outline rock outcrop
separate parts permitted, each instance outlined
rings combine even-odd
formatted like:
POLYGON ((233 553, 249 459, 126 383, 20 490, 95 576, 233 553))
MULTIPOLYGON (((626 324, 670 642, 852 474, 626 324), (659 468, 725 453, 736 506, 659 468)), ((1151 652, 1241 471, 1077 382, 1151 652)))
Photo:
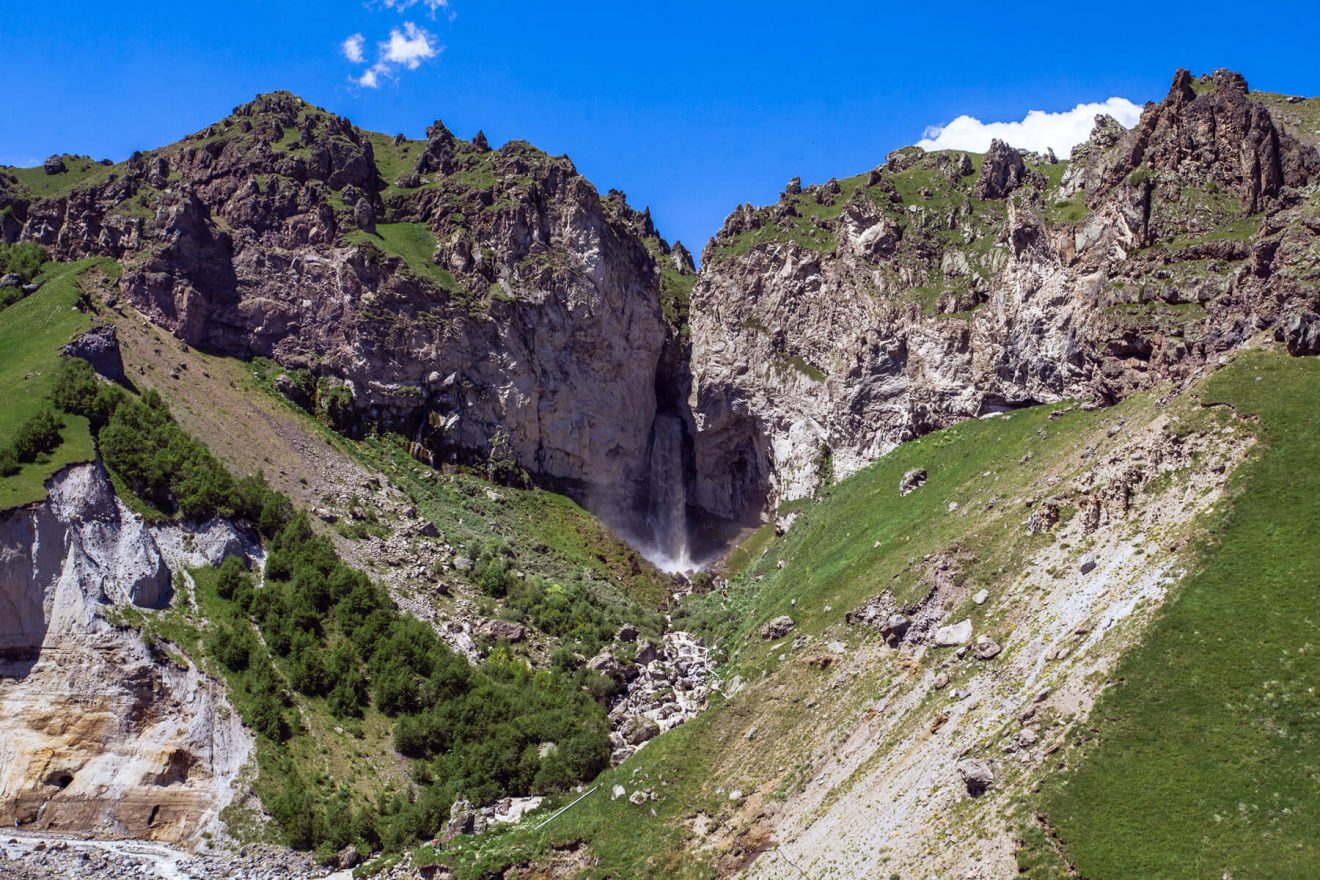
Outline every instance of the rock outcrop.
POLYGON ((33 830, 52 829, 191 844, 217 825, 220 812, 230 801, 253 744, 219 685, 177 654, 168 656, 144 642, 138 629, 126 622, 134 612, 150 614, 170 600, 173 573, 195 565, 217 563, 227 553, 256 554, 253 542, 231 526, 217 521, 199 529, 149 527, 119 504, 99 464, 70 467, 50 481, 48 501, 0 514, 0 822, 33 830))
POLYGON ((659 362, 677 326, 662 313, 662 275, 693 275, 656 234, 648 215, 630 209, 621 195, 602 198, 565 157, 551 157, 519 141, 491 151, 483 136, 468 144, 437 121, 423 142, 372 135, 287 93, 271 93, 237 108, 222 121, 171 146, 135 157, 89 185, 42 199, 0 183, 23 238, 42 243, 60 259, 104 254, 121 260, 123 298, 191 345, 239 357, 262 355, 311 373, 309 401, 349 434, 381 425, 416 438, 415 453, 431 462, 495 459, 606 509, 645 503, 648 452, 659 386, 678 381, 659 362))
POLYGON ((123 298, 191 344, 236 356, 270 355, 295 374, 283 384, 290 396, 348 434, 382 426, 411 436, 413 454, 431 463, 482 462, 498 480, 532 479, 573 494, 642 543, 659 534, 652 557, 684 568, 689 513, 745 522, 856 470, 901 442, 966 418, 1072 395, 1107 403, 1159 381, 1184 379, 1260 331, 1274 331, 1298 353, 1314 347, 1320 166, 1309 106, 1251 93, 1241 76, 1223 70, 1198 79, 1180 70, 1163 102, 1150 105, 1131 132, 1104 116, 1066 164, 996 142, 984 157, 904 147, 867 174, 808 187, 793 179, 775 206, 737 208, 706 248, 699 278, 684 247, 661 240, 648 212, 632 210, 621 193, 599 194, 568 161, 514 140, 493 151, 483 136, 467 143, 436 121, 423 141, 372 134, 283 92, 264 95, 181 142, 97 171, 86 161, 87 181, 40 199, 10 175, 0 175, 0 228, 5 236, 41 242, 60 258, 105 254, 121 260, 123 298))
POLYGON ((830 187, 805 187, 767 208, 740 207, 707 247, 691 307, 695 482, 689 494, 700 507, 728 516, 772 510, 779 501, 810 495, 826 482, 850 474, 901 442, 960 420, 1070 396, 1107 403, 1159 381, 1187 379, 1226 351, 1270 327, 1297 352, 1311 350, 1320 270, 1320 210, 1313 193, 1320 176, 1316 137, 1301 124, 1281 123, 1293 105, 1255 97, 1239 75, 1223 71, 1197 80, 1180 70, 1165 101, 1149 106, 1131 132, 1104 116, 1061 175, 1046 177, 1049 161, 995 142, 974 178, 963 154, 896 150, 882 167, 830 187))

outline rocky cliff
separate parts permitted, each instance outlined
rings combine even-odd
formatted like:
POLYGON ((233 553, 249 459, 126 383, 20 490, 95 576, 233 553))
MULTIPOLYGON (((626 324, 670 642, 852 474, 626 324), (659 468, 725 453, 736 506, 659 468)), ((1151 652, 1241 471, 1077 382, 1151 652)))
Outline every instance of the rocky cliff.
POLYGON ((4 236, 42 242, 62 258, 105 253, 121 261, 123 298, 189 343, 235 356, 272 356, 288 370, 284 392, 351 435, 380 424, 414 437, 414 454, 430 463, 479 459, 513 480, 521 473, 576 496, 642 543, 664 536, 655 558, 682 558, 682 525, 656 522, 657 511, 750 520, 880 456, 899 442, 966 418, 1072 395, 1105 403, 1165 379, 1181 380, 1261 330, 1273 330, 1298 354, 1320 348, 1320 319, 1315 316, 1320 163, 1316 102, 1252 93, 1241 76, 1223 71, 1197 79, 1180 70, 1168 94, 1129 132, 1105 116, 1067 162, 995 144, 985 156, 904 148, 869 173, 805 188, 795 178, 775 206, 737 208, 707 247, 699 277, 682 245, 669 246, 619 192, 601 197, 565 157, 551 157, 520 141, 492 150, 482 134, 464 142, 437 121, 422 141, 370 133, 283 92, 264 95, 178 143, 109 167, 68 155, 44 169, 0 174, 4 236))
POLYGON ((201 527, 149 526, 121 505, 99 465, 79 465, 52 479, 47 502, 0 514, 0 805, 0 822, 28 827, 192 843, 217 825, 220 812, 234 796, 238 775, 254 744, 219 685, 178 654, 167 654, 145 643, 138 628, 124 624, 125 614, 162 608, 171 601, 173 576, 189 567, 217 563, 226 555, 257 556, 260 550, 240 532, 220 521, 201 527))
POLYGON ((33 182, 8 174, 0 185, 7 234, 41 242, 62 259, 102 253, 121 260, 123 298, 190 344, 231 355, 272 357, 288 368, 305 370, 297 397, 349 433, 382 424, 417 437, 419 455, 435 461, 475 458, 501 460, 606 506, 645 506, 647 454, 658 388, 676 382, 673 345, 694 267, 685 249, 661 241, 646 213, 634 212, 619 192, 602 198, 565 157, 551 157, 519 141, 491 150, 482 134, 463 142, 437 121, 423 142, 369 133, 285 93, 273 93, 236 108, 229 117, 175 144, 108 167, 70 156, 63 170, 33 182))
POLYGON ((705 251, 701 276, 692 294, 691 324, 697 504, 728 516, 813 492, 822 482, 851 473, 899 443, 961 419, 1069 396, 1107 403, 1159 381, 1181 380, 1261 330, 1275 330, 1297 352, 1314 350, 1320 247, 1320 156, 1313 116, 1316 102, 1250 93, 1242 76, 1224 71, 1197 79, 1180 70, 1163 102, 1149 105, 1131 132, 1105 116, 1068 163, 995 144, 985 156, 901 149, 868 174, 806 188, 793 180, 776 206, 736 210, 705 251))

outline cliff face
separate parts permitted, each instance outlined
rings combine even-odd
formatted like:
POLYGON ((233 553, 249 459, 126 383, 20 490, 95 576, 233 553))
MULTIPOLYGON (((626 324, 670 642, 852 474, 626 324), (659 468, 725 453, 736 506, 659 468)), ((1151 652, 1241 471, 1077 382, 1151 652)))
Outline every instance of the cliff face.
POLYGON ((282 92, 259 97, 203 132, 114 168, 91 169, 93 182, 43 199, 9 186, 10 214, 23 220, 20 236, 45 244, 60 258, 107 253, 123 263, 122 293, 129 303, 191 344, 238 356, 264 355, 313 374, 309 398, 348 432, 381 423, 417 436, 418 454, 438 460, 471 456, 508 459, 535 475, 585 494, 636 496, 644 482, 659 363, 671 328, 662 312, 662 262, 672 273, 672 253, 650 224, 615 192, 602 199, 566 158, 554 158, 517 141, 491 152, 483 136, 462 142, 437 122, 423 142, 370 134, 282 92))
POLYGON ((219 686, 181 658, 164 656, 144 643, 138 630, 110 622, 127 609, 159 609, 171 600, 172 570, 217 563, 226 555, 256 556, 257 548, 232 527, 219 522, 184 533, 180 526, 149 527, 118 503, 100 465, 78 465, 51 480, 47 502, 0 514, 0 791, 0 822, 69 831, 193 843, 217 824, 219 813, 233 797, 236 779, 254 744, 219 686))
POLYGON ((961 419, 1069 395, 1108 402, 1165 379, 1181 380, 1260 330, 1274 329, 1296 354, 1320 348, 1320 321, 1315 312, 1318 153, 1315 102, 1251 93, 1241 76, 1223 71, 1196 80, 1184 71, 1130 132, 1106 116, 1066 163, 995 144, 985 156, 900 149, 870 173, 803 189, 796 179, 773 207, 739 207, 707 247, 699 280, 685 249, 668 246, 618 192, 601 197, 571 164, 516 141, 492 151, 482 135, 463 142, 437 121, 422 142, 365 132, 284 92, 264 95, 182 142, 107 168, 66 156, 69 169, 36 181, 0 174, 4 235, 43 242, 62 258, 107 253, 123 264, 122 294, 138 309, 192 344, 237 356, 268 355, 298 373, 286 392, 349 434, 380 424, 414 437, 414 454, 432 463, 476 458, 520 467, 634 531, 666 531, 652 521, 660 507, 747 519, 855 470, 901 442, 961 419), (687 484, 677 496, 652 485, 659 475, 687 484))
POLYGON ((1296 352, 1306 351, 1315 335, 1320 216, 1315 187, 1320 171, 1314 131, 1290 122, 1312 106, 1250 93, 1241 76, 1223 71, 1197 80, 1180 70, 1165 101, 1148 107, 1137 127, 1126 132, 1110 118, 1099 118, 1090 141, 1076 148, 1071 165, 996 145, 984 157, 901 149, 868 174, 803 190, 795 180, 774 207, 736 210, 706 250, 691 313, 696 500, 726 516, 812 493, 824 480, 849 474, 901 442, 961 419, 1070 396, 1109 402, 1160 380, 1181 380, 1261 330, 1274 329, 1296 352))

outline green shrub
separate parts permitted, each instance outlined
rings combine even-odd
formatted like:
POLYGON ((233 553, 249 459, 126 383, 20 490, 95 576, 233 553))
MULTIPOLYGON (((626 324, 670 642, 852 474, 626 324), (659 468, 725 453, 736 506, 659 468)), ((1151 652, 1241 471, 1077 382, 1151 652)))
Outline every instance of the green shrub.
POLYGON ((7 446, 0 449, 0 476, 11 476, 18 473, 21 466, 16 453, 12 446, 7 446))
POLYGON ((29 242, 9 244, 0 242, 0 275, 14 273, 20 276, 24 283, 30 282, 38 273, 47 259, 46 251, 41 245, 29 242))
POLYGON ((41 455, 53 452, 62 442, 62 422, 51 410, 43 410, 32 417, 20 427, 13 442, 13 449, 18 462, 32 463, 41 455))

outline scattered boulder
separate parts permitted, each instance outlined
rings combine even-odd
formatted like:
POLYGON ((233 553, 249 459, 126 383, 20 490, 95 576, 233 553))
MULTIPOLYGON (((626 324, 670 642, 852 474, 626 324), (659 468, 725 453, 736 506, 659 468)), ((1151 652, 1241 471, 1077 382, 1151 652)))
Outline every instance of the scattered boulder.
POLYGON ((766 640, 781 638, 789 634, 795 626, 795 623, 791 617, 787 615, 782 615, 770 621, 763 626, 761 630, 761 637, 766 640))
POLYGON ((121 383, 127 381, 117 337, 117 332, 114 324, 104 324, 81 333, 63 348, 63 353, 67 356, 82 359, 92 366, 95 372, 108 380, 121 383))
POLYGON ((1080 569, 1080 573, 1085 575, 1095 570, 1097 566, 1097 564, 1093 558, 1088 557, 1081 562, 1080 569))
POLYGON ((351 844, 339 851, 336 857, 336 866, 341 870, 349 870, 355 868, 361 861, 361 857, 355 845, 351 844))
POLYGON ((637 648, 634 660, 635 664, 644 665, 649 664, 658 659, 659 655, 657 647, 647 639, 642 639, 637 642, 637 648))
POLYGON ((977 638, 975 651, 976 657, 981 660, 989 660, 1001 653, 1002 648, 998 643, 987 636, 983 635, 977 638))
POLYGON ((661 733, 658 723, 649 717, 643 716, 633 716, 626 721, 620 731, 626 742, 631 745, 636 746, 653 739, 661 733))
POLYGON ((0 276, 0 287, 20 287, 23 282, 22 277, 15 273, 8 273, 0 276))
POLYGON ((481 635, 499 641, 514 643, 521 642, 525 636, 525 630, 522 624, 500 620, 487 620, 480 624, 477 631, 481 635))
POLYGON ((936 676, 933 683, 934 690, 943 690, 950 682, 950 677, 948 673, 944 671, 939 672, 936 676))
POLYGON ((628 623, 619 628, 615 635, 615 640, 622 642, 632 642, 637 640, 639 633, 638 629, 635 625, 628 623))
POLYGON ((966 758, 959 761, 956 766, 956 772, 970 794, 974 797, 980 796, 994 784, 994 772, 987 763, 978 759, 966 758))
POLYGON ((988 599, 989 595, 988 590, 982 589, 973 596, 973 602, 977 605, 983 605, 988 599))
POLYGON ((1275 329, 1275 339, 1285 344, 1290 354, 1297 356, 1306 356, 1320 354, 1320 316, 1312 312, 1296 311, 1281 319, 1275 329))
POLYGON ((455 570, 466 572, 470 572, 473 568, 474 564, 471 559, 463 556, 457 556, 452 560, 452 565, 455 570))
POLYGON ((905 496, 919 488, 926 482, 928 475, 926 469, 914 469, 906 472, 903 476, 900 482, 899 491, 900 496, 905 496))
POLYGON ((946 625, 937 629, 934 636, 934 643, 940 647, 952 647, 966 644, 972 638, 973 626, 970 619, 965 619, 955 624, 946 625))
POLYGON ((273 381, 274 389, 297 406, 309 412, 314 408, 314 401, 304 386, 287 373, 282 373, 273 381))
POLYGON ((53 175, 66 172, 67 168, 62 157, 58 155, 52 155, 46 159, 43 165, 44 174, 53 175))
POLYGON ((1059 506, 1055 500, 1048 500, 1043 502, 1032 511, 1028 519, 1027 529, 1029 534, 1035 534, 1050 531, 1058 522, 1060 517, 1059 506))
POLYGON ((882 635, 890 642, 896 642, 901 640, 911 626, 911 620, 904 614, 896 612, 888 616, 881 630, 882 635))

